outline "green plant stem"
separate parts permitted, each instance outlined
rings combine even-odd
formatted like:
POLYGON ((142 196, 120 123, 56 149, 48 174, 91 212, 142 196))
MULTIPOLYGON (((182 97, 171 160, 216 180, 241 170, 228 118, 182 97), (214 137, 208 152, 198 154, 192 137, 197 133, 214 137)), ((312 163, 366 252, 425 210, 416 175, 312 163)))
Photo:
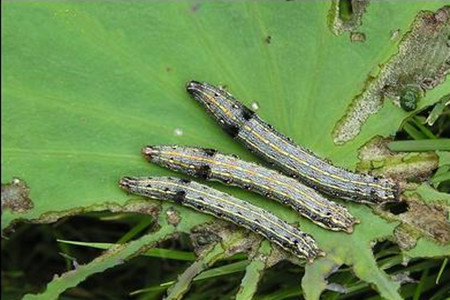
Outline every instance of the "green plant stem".
POLYGON ((429 268, 426 268, 423 272, 419 283, 414 293, 413 300, 419 300, 427 278, 429 270, 429 268))
POLYGON ((427 127, 423 125, 419 118, 416 116, 415 116, 412 121, 413 121, 415 126, 427 137, 430 139, 436 139, 436 137, 427 127))
POLYGON ((409 123, 407 123, 403 126, 403 130, 411 137, 416 140, 418 140, 425 139, 426 137, 421 131, 417 130, 414 126, 409 123))

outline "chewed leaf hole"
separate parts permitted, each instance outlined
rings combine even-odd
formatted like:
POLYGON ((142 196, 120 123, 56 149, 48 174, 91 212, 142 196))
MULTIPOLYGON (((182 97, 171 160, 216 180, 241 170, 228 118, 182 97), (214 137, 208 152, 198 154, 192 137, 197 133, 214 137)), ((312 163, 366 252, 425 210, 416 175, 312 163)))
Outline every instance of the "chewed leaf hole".
POLYGON ((2 210, 8 209, 14 212, 25 212, 33 208, 33 203, 29 197, 30 191, 25 181, 15 178, 9 183, 3 184, 2 182, 1 189, 1 206, 2 210))
POLYGON ((339 15, 340 19, 344 21, 344 22, 350 20, 353 16, 354 12, 353 11, 352 1, 350 0, 343 0, 339 1, 339 15))
POLYGON ((329 27, 332 32, 336 35, 340 35, 345 32, 355 32, 362 23, 362 19, 367 7, 369 2, 366 0, 360 0, 356 1, 352 0, 333 0, 331 4, 329 21, 329 27))
POLYGON ((408 206, 407 202, 400 202, 396 203, 387 203, 383 206, 383 210, 388 211, 395 215, 399 215, 408 211, 409 206, 408 206))

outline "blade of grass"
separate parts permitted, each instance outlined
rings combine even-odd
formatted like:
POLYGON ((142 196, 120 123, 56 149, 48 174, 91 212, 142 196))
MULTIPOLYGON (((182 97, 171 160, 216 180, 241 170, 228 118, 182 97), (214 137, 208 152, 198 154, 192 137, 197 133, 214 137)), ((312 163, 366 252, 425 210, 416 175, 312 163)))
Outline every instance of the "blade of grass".
MULTIPOLYGON (((231 272, 229 268, 232 264, 215 269, 205 270, 213 265, 216 261, 225 259, 230 257, 230 253, 224 250, 234 246, 241 241, 242 236, 242 232, 236 232, 226 237, 228 238, 217 244, 206 252, 205 252, 178 277, 177 281, 173 281, 162 283, 157 287, 153 286, 148 288, 137 290, 130 293, 130 295, 134 295, 147 292, 161 290, 161 287, 166 287, 171 286, 168 291, 168 295, 166 299, 180 299, 188 290, 192 282, 199 280, 231 273, 233 273, 237 270, 233 269, 231 272)), ((242 261, 235 264, 239 264, 239 270, 243 270, 248 263, 248 261, 242 261)))
POLYGON ((426 121, 429 126, 432 126, 443 112, 446 106, 450 104, 450 94, 446 94, 448 95, 443 96, 436 104, 430 113, 426 121))
POLYGON ((118 265, 122 264, 127 260, 140 254, 140 252, 144 246, 148 247, 153 245, 160 241, 165 239, 174 234, 174 229, 167 226, 158 231, 144 236, 137 240, 132 241, 126 244, 116 245, 106 251, 101 255, 84 265, 80 265, 78 268, 54 277, 51 282, 47 284, 45 291, 40 294, 27 294, 22 299, 30 300, 31 299, 35 300, 40 299, 46 300, 51 299, 59 299, 59 295, 69 288, 75 287, 89 276, 103 272, 118 265))
POLYGON ((138 234, 148 227, 148 226, 154 222, 154 219, 152 218, 143 218, 140 222, 124 235, 121 237, 117 243, 122 244, 120 243, 124 243, 132 239, 138 234))
POLYGON ((249 262, 246 260, 230 264, 220 267, 209 270, 203 273, 196 277, 194 281, 207 279, 219 276, 222 276, 230 274, 244 271, 249 262))
POLYGON ((427 127, 423 125, 420 119, 416 116, 412 119, 412 122, 414 122, 414 124, 424 135, 430 139, 436 139, 436 137, 427 127))
POLYGON ((365 293, 370 290, 369 288, 369 284, 365 282, 356 282, 356 283, 350 286, 347 286, 347 294, 344 295, 336 294, 337 295, 336 299, 345 299, 349 298, 354 299, 359 299, 359 297, 354 296, 360 293, 365 293))
MULTIPOLYGON (((426 299, 428 300, 432 298, 441 300, 442 299, 449 299, 444 297, 434 297, 428 297, 430 296, 425 297, 424 294, 436 288, 435 280, 433 274, 429 274, 429 276, 422 276, 419 284, 407 284, 402 287, 402 296, 406 299, 416 299, 415 296, 418 291, 420 285, 420 294, 418 299, 426 299)), ((444 273, 443 278, 444 282, 448 282, 449 278, 449 273, 444 273)), ((439 290, 438 293, 442 293, 446 291, 445 287, 449 286, 448 284, 444 284, 444 289, 439 290)), ((425 270, 430 270, 429 268, 425 270)))
MULTIPOLYGON (((62 256, 64 257, 66 265, 66 271, 70 271, 73 266, 73 260, 72 260, 67 257, 71 255, 70 254, 69 246, 67 244, 63 243, 59 243, 58 246, 60 249, 63 255, 62 256), (67 256, 65 256, 66 254, 67 256)), ((55 234, 57 237, 62 236, 58 233, 60 232, 55 232, 55 234)))
POLYGON ((423 133, 418 130, 412 125, 409 123, 407 123, 403 126, 403 130, 411 137, 416 140, 418 140, 425 139, 426 137, 423 133))
POLYGON ((402 269, 396 271, 392 273, 393 275, 397 274, 401 272, 407 272, 411 273, 420 272, 426 269, 428 269, 433 268, 437 266, 437 262, 433 260, 424 260, 424 261, 414 264, 408 266, 402 269))
POLYGON ((388 147, 391 151, 398 152, 411 152, 432 151, 439 151, 437 150, 446 151, 450 151, 450 139, 438 139, 434 140, 426 139, 420 140, 415 140, 395 141, 388 143, 388 147))
POLYGON ((414 293, 413 300, 419 300, 421 297, 428 274, 429 270, 429 268, 426 268, 423 272, 419 283, 416 288, 414 293))
POLYGON ((297 297, 298 299, 298 296, 302 295, 302 291, 300 285, 296 285, 288 288, 280 289, 277 291, 273 293, 259 297, 255 298, 255 300, 280 300, 289 298, 293 297, 297 297))
POLYGON ((401 255, 399 255, 391 257, 378 261, 378 264, 382 270, 386 270, 392 267, 400 264, 403 262, 403 258, 401 255))
POLYGON ((430 300, 436 300, 447 299, 447 300, 450 298, 445 298, 445 294, 446 295, 448 296, 450 293, 450 284, 446 284, 448 285, 445 285, 431 296, 429 299, 430 300))
MULTIPOLYGON (((168 259, 180 260, 185 261, 193 261, 197 258, 193 252, 180 251, 167 249, 157 248, 153 248, 143 253, 143 255, 168 259)), ((94 248, 101 249, 107 249, 117 244, 111 243, 97 243, 87 242, 71 241, 58 239, 57 241, 62 243, 94 248)))
POLYGON ((447 264, 448 260, 448 258, 445 258, 437 275, 437 277, 435 283, 438 284, 439 284, 439 281, 447 264))
MULTIPOLYGON (((346 290, 347 290, 347 294, 349 293, 349 289, 353 291, 356 284, 358 284, 361 282, 357 281, 355 283, 355 278, 351 271, 350 270, 345 273, 338 274, 333 276, 333 282, 339 283, 340 285, 345 286, 346 290)), ((343 295, 338 293, 330 293, 323 295, 324 300, 335 300, 340 299, 344 296, 343 295)))
MULTIPOLYGON (((227 265, 207 270, 194 278, 194 282, 207 279, 231 274, 244 271, 247 265, 248 265, 248 261, 241 261, 233 263, 227 265)), ((147 288, 134 291, 129 295, 134 295, 147 292, 163 290, 169 286, 175 283, 175 281, 170 281, 160 284, 160 285, 147 288)))

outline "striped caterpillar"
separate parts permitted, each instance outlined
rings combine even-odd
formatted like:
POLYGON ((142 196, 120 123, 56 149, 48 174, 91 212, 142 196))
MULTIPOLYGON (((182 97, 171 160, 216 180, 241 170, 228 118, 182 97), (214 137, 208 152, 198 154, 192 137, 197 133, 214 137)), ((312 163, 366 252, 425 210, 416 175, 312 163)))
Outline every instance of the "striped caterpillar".
POLYGON ((352 233, 353 225, 358 222, 348 211, 345 207, 328 200, 313 190, 294 179, 283 175, 276 171, 268 169, 257 164, 245 161, 233 156, 224 154, 212 149, 178 146, 146 146, 142 151, 145 157, 150 161, 170 169, 201 178, 238 186, 258 193, 264 196, 278 201, 285 205, 289 205, 293 209, 320 226, 335 231, 342 230, 352 233))
POLYGON ((315 241, 312 237, 296 228, 272 214, 262 209, 224 193, 204 185, 188 180, 178 178, 164 177, 123 177, 120 181, 119 186, 131 193, 155 199, 167 200, 171 200, 205 213, 213 215, 218 218, 224 219, 246 228, 281 246, 284 249, 301 258, 305 258, 308 262, 312 262, 317 256, 324 256, 324 252, 319 249, 315 241))
POLYGON ((196 100, 204 105, 208 111, 230 135, 249 149, 276 166, 286 174, 299 179, 308 185, 326 193, 335 196, 359 202, 374 203, 379 203, 398 200, 398 187, 396 183, 386 178, 377 178, 369 175, 355 173, 335 166, 315 155, 309 150, 296 144, 289 138, 279 133, 270 125, 257 116, 254 112, 238 101, 230 94, 221 88, 217 88, 207 83, 192 81, 187 84, 187 90, 196 100))

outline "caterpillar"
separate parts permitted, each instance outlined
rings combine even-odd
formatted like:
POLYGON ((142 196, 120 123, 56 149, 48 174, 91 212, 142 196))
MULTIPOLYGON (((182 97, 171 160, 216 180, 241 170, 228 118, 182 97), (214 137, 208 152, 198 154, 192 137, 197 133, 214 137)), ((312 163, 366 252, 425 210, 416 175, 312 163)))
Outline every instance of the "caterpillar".
POLYGON ((119 183, 120 187, 131 193, 155 199, 168 200, 190 207, 198 211, 213 215, 218 218, 232 222, 239 226, 244 227, 258 234, 271 241, 300 258, 305 258, 308 262, 312 262, 316 257, 325 255, 311 236, 294 227, 267 211, 232 196, 196 182, 184 179, 167 177, 122 177, 119 183))
POLYGON ((367 174, 355 173, 333 165, 317 156, 307 149, 296 144, 289 138, 276 131, 272 126, 261 119, 250 109, 234 98, 231 94, 224 90, 205 83, 190 81, 187 85, 187 91, 199 102, 205 106, 207 110, 231 136, 252 151, 277 167, 286 174, 302 181, 308 185, 327 194, 345 199, 352 200, 357 202, 372 203, 376 204, 388 201, 398 201, 398 185, 390 179, 374 177, 367 174))
POLYGON ((353 217, 346 208, 325 198, 317 192, 294 179, 283 175, 277 171, 271 170, 257 164, 242 160, 235 156, 224 154, 212 149, 208 149, 192 147, 164 145, 166 146, 147 146, 142 149, 142 153, 149 161, 173 170, 204 179, 219 181, 223 183, 234 185, 250 190, 289 206, 303 216, 308 218, 321 227, 335 231, 343 230, 349 233, 353 232, 353 225, 359 221, 353 217))

